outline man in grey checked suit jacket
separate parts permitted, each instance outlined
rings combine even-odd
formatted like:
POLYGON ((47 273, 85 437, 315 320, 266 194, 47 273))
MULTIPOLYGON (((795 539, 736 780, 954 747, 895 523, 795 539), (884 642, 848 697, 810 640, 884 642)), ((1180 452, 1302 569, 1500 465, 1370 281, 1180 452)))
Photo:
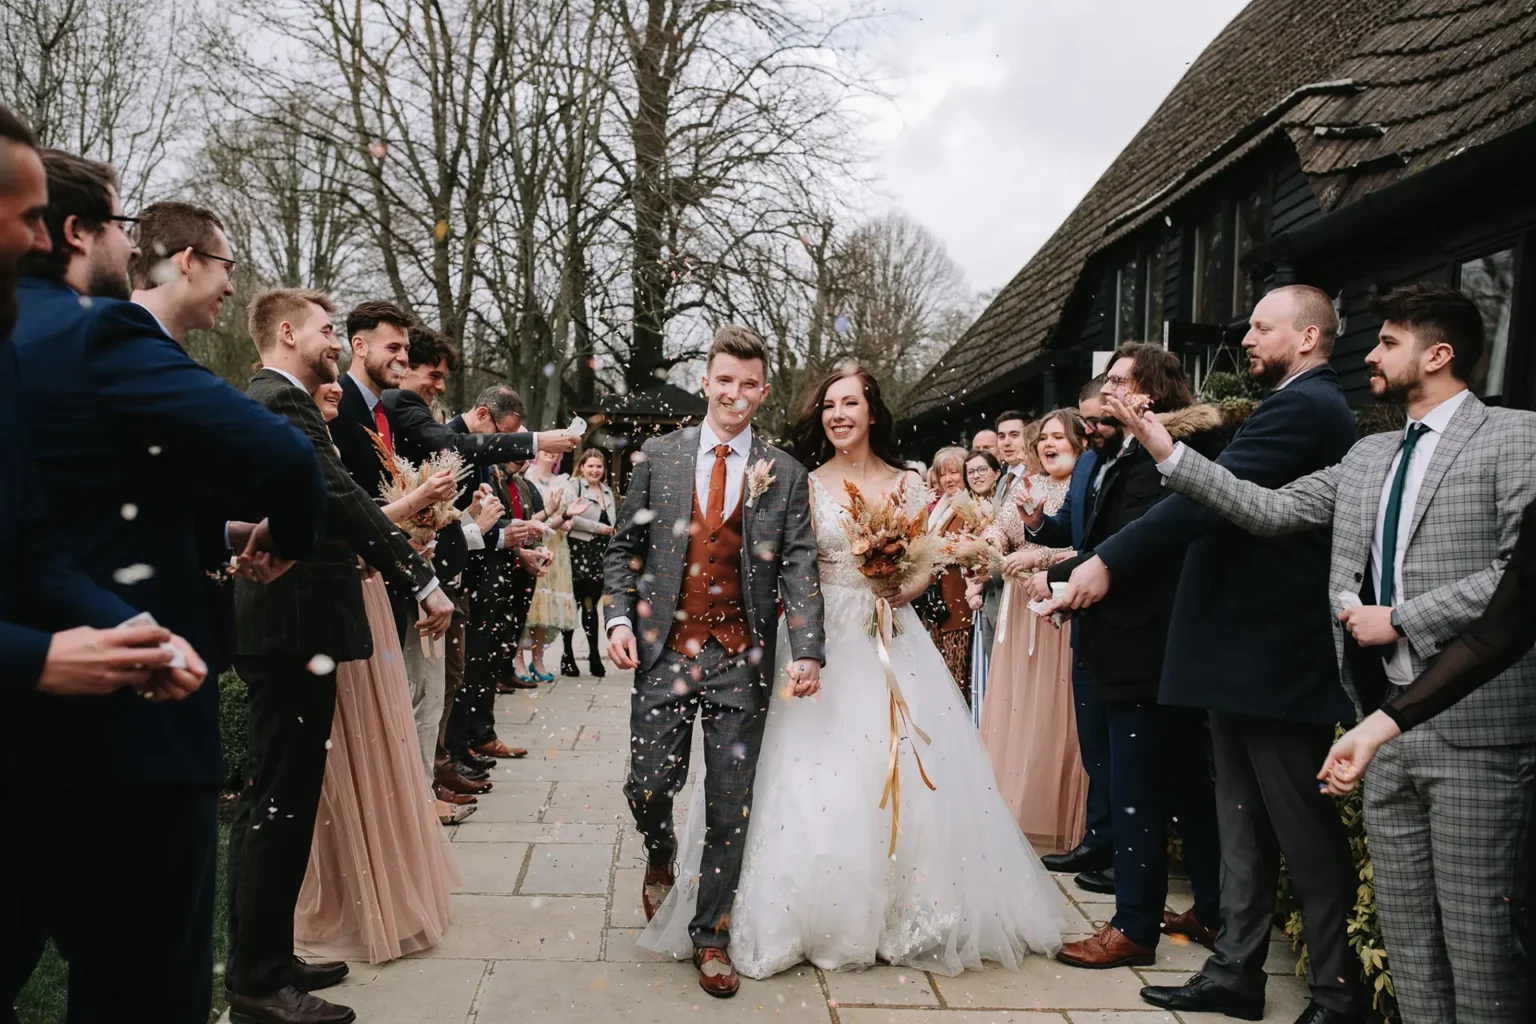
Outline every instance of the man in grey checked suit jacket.
POLYGON ((609 655, 619 669, 637 669, 632 701, 630 773, 624 789, 649 856, 642 898, 648 918, 659 908, 675 881, 676 837, 672 817, 674 795, 686 781, 694 716, 702 709, 705 757, 706 827, 696 914, 690 924, 701 987, 713 996, 731 996, 740 984, 728 956, 729 920, 743 859, 745 831, 775 665, 777 601, 782 597, 791 650, 790 683, 797 697, 816 692, 824 649, 823 614, 805 468, 752 432, 750 419, 767 394, 766 355, 761 339, 743 327, 726 326, 715 336, 703 384, 709 403, 705 424, 645 442, 625 495, 605 561, 609 655))
MULTIPOLYGON (((1498 583, 1514 545, 1522 512, 1536 496, 1536 414, 1485 406, 1466 386, 1483 348, 1483 323, 1472 300, 1448 288, 1420 283, 1378 298, 1375 311, 1384 318, 1378 345, 1366 358, 1374 394, 1407 404, 1407 429, 1366 437, 1340 463, 1272 491, 1238 479, 1192 451, 1178 450, 1145 419, 1136 426, 1172 488, 1205 503, 1242 528, 1267 536, 1332 525, 1330 600, 1340 611, 1334 639, 1343 681, 1359 709, 1376 706, 1386 687, 1410 683, 1434 655, 1480 615, 1498 583)), ((1365 780, 1365 821, 1371 841, 1376 893, 1397 998, 1405 1024, 1525 1021, 1524 958, 1516 941, 1515 916, 1525 892, 1520 849, 1531 820, 1536 739, 1536 655, 1528 654, 1503 675, 1429 724, 1384 746, 1365 780)))

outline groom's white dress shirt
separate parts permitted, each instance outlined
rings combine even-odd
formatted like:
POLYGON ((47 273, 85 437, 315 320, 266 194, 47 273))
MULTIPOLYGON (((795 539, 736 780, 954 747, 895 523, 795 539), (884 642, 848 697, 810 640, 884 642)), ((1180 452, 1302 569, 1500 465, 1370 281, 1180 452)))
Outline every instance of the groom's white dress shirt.
MULTIPOLYGON (((744 484, 745 473, 752 443, 752 429, 750 425, 729 442, 723 441, 706 420, 700 427, 695 470, 695 494, 700 509, 707 508, 710 478, 716 459, 714 449, 721 444, 729 444, 731 451, 726 457, 726 471, 724 517, 729 518, 740 500, 744 484)), ((615 616, 604 621, 608 632, 621 625, 633 628, 632 622, 626 616, 615 616)))

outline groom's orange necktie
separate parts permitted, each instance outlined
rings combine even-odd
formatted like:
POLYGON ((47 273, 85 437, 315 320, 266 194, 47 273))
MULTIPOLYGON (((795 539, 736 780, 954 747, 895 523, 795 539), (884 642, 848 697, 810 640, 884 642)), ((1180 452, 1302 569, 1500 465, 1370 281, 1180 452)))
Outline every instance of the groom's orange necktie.
POLYGON ((727 458, 732 450, 729 444, 721 444, 714 447, 716 460, 712 468, 706 506, 706 524, 711 532, 718 530, 723 524, 725 516, 724 508, 725 504, 727 458))

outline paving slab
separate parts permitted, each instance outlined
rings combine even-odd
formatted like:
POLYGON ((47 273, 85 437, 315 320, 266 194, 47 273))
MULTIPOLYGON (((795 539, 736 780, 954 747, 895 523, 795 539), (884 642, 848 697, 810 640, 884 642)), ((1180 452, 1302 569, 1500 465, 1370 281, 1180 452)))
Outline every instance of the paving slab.
POLYGON ((458 893, 509 895, 515 893, 518 880, 526 862, 529 843, 464 843, 456 845, 455 852, 462 875, 462 882, 454 891, 458 893))
POLYGON ((413 957, 439 959, 596 961, 601 953, 605 900, 598 898, 572 898, 478 895, 466 894, 454 898, 454 920, 442 943, 413 957))
POLYGON ((344 984, 325 990, 325 997, 355 1010, 359 1020, 369 1022, 388 1021, 392 1024, 457 1024, 468 1020, 475 997, 490 965, 480 960, 435 960, 415 958, 384 966, 388 969, 360 972, 354 967, 344 984))
POLYGON ((940 1004, 933 984, 927 975, 918 970, 896 967, 874 967, 860 971, 824 971, 823 975, 830 994, 840 1008, 859 1005, 919 1007, 939 1008, 940 1004))
POLYGON ((527 872, 519 891, 525 895, 551 894, 602 896, 606 901, 609 891, 609 879, 613 861, 613 844, 569 844, 547 843, 533 847, 527 872))
POLYGON ((944 1005, 955 1008, 1039 1010, 1107 1009, 1133 1009, 1145 1007, 1138 994, 1143 982, 1131 969, 1089 970, 1070 967, 1043 956, 1029 956, 1015 973, 990 965, 982 971, 967 971, 953 978, 937 977, 935 983, 944 1005))
POLYGON ((454 830, 453 840, 457 843, 598 843, 612 845, 617 833, 617 826, 580 823, 536 822, 481 822, 477 816, 454 830))

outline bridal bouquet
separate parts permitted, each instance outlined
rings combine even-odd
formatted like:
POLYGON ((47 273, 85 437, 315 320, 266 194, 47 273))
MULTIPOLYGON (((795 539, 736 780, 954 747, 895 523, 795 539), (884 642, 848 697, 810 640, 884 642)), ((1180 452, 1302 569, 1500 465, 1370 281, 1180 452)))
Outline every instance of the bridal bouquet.
POLYGON ((945 563, 942 539, 926 531, 926 514, 905 509, 899 489, 877 502, 869 502, 852 482, 846 480, 844 486, 850 500, 846 508, 849 514, 848 531, 855 566, 862 575, 887 587, 900 587, 917 578, 930 575, 945 563))
MULTIPOLYGON (((431 477, 443 471, 452 471, 456 481, 463 482, 472 472, 457 452, 446 450, 434 454, 418 466, 398 454, 391 453, 379 434, 368 431, 388 478, 383 485, 381 495, 388 504, 403 499, 431 477)), ((438 530, 460 519, 463 512, 455 507, 456 495, 430 504, 410 516, 402 528, 412 540, 424 545, 432 542, 438 530)))

